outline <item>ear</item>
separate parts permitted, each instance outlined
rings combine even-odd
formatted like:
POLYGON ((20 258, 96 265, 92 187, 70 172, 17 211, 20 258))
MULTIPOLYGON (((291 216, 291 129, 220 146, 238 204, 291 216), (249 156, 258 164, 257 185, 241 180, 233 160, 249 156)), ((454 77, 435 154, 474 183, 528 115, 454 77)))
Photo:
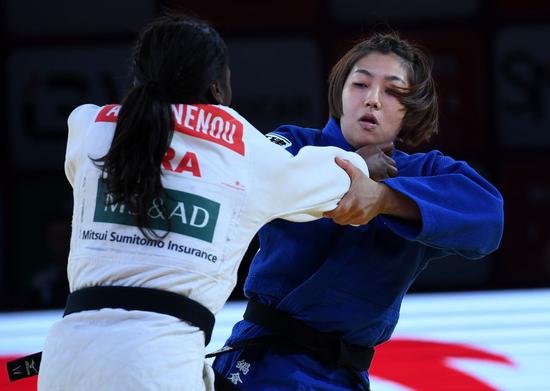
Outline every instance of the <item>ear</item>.
POLYGON ((210 86, 210 92, 212 96, 218 104, 223 104, 224 100, 224 94, 218 81, 214 81, 210 86))

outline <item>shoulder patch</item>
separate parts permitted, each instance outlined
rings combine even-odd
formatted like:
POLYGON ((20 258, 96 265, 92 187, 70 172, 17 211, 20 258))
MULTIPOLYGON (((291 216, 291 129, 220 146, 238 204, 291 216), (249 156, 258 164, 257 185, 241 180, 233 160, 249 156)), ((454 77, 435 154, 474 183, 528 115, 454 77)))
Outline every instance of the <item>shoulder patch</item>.
POLYGON ((272 132, 265 135, 265 137, 270 141, 284 148, 287 148, 292 145, 291 141, 289 140, 285 137, 281 135, 272 132))
POLYGON ((116 104, 110 104, 103 107, 102 107, 95 120, 95 122, 109 122, 116 123, 117 121, 119 111, 121 107, 120 105, 116 104))

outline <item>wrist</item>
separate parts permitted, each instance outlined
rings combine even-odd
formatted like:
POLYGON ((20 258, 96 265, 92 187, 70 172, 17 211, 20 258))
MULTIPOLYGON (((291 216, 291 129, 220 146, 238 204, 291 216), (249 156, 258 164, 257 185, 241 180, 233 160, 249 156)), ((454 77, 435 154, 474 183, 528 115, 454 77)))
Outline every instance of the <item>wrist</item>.
POLYGON ((378 183, 378 189, 379 193, 378 197, 379 203, 379 214, 392 214, 392 212, 395 207, 395 195, 393 190, 386 185, 382 183, 378 183))
POLYGON ((421 221, 421 216, 419 207, 412 199, 384 184, 380 184, 381 188, 380 201, 380 207, 379 214, 383 214, 414 221, 421 221))

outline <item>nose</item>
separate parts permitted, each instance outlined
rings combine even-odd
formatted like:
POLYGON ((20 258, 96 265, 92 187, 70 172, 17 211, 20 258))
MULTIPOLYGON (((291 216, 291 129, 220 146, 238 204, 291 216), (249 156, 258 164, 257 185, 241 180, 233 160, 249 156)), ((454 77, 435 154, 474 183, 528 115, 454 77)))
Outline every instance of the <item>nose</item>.
POLYGON ((381 108, 381 104, 380 99, 379 92, 377 88, 371 88, 365 98, 364 102, 364 106, 378 110, 381 108))

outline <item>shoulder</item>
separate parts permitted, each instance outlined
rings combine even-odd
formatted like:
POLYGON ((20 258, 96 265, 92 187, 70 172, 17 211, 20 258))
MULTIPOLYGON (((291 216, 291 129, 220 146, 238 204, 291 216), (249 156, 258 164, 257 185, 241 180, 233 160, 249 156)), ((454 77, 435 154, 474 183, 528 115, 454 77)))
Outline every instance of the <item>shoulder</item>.
POLYGON ((228 106, 220 105, 205 105, 206 107, 210 107, 210 110, 219 110, 223 112, 228 116, 234 120, 235 120, 244 124, 252 126, 247 120, 247 119, 234 109, 228 106))
POLYGON ((96 118, 97 114, 101 111, 102 107, 92 104, 84 104, 75 108, 69 115, 68 120, 69 126, 78 124, 84 122, 88 122, 96 118))
POLYGON ((468 172, 472 171, 471 167, 464 161, 456 160, 452 157, 448 156, 437 150, 433 150, 428 152, 424 152, 409 154, 399 150, 395 150, 393 157, 397 163, 399 172, 408 173, 408 175, 419 175, 421 176, 437 174, 439 172, 468 172))
POLYGON ((219 104, 221 105, 204 105, 207 107, 211 107, 216 108, 220 110, 224 111, 230 115, 238 119, 244 119, 236 110, 228 106, 223 105, 219 104))
POLYGON ((223 113, 224 121, 226 121, 237 125, 243 132, 247 133, 248 137, 255 137, 262 136, 261 132, 243 116, 238 112, 234 109, 228 106, 220 105, 205 105, 208 109, 218 113, 223 113))
POLYGON ((424 163, 440 159, 453 159, 444 155, 438 150, 434 150, 427 152, 421 152, 410 154, 400 150, 396 149, 393 154, 393 158, 397 161, 403 164, 424 164, 424 163))
MULTIPOLYGON (((106 108, 114 106, 114 105, 105 106, 101 107, 93 104, 84 104, 74 109, 70 114, 67 121, 68 129, 68 135, 69 143, 72 143, 84 137, 91 125, 99 120, 106 108)), ((112 122, 116 122, 116 117, 115 115, 112 122)))
POLYGON ((84 144, 91 145, 94 139, 101 139, 110 140, 109 137, 105 138, 106 134, 110 135, 114 132, 115 124, 120 106, 116 105, 99 106, 92 104, 84 104, 76 108, 70 113, 67 123, 68 127, 67 146, 67 155, 76 154, 80 153, 82 147, 86 147, 84 144))

